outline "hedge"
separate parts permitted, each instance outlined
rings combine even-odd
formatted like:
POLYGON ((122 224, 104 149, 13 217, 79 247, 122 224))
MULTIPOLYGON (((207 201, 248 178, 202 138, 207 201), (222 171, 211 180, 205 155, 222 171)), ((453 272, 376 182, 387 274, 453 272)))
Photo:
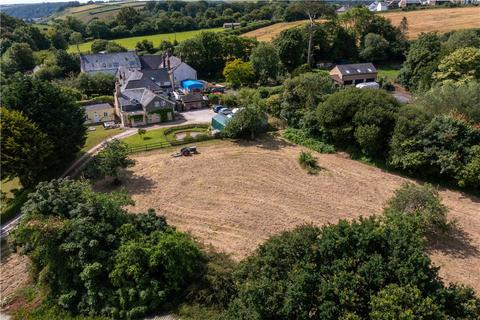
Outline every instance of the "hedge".
POLYGON ((335 151, 334 146, 325 143, 319 140, 313 138, 308 135, 305 131, 298 129, 290 128, 286 128, 283 134, 284 138, 294 143, 308 148, 321 153, 334 153, 335 151))

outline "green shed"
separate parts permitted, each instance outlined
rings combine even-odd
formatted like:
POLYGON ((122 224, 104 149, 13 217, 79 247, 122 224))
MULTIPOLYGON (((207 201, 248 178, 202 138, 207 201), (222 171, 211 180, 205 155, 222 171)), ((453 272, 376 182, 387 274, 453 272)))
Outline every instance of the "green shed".
POLYGON ((228 117, 222 114, 218 114, 212 118, 211 124, 212 128, 216 130, 223 131, 229 119, 228 117))

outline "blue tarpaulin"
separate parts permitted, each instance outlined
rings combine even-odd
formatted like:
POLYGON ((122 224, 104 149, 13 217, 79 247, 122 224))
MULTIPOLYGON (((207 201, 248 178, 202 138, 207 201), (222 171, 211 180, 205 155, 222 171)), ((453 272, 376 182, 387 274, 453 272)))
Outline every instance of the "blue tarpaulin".
POLYGON ((202 82, 195 80, 186 80, 182 81, 182 87, 185 89, 190 90, 199 89, 203 89, 204 86, 202 82))

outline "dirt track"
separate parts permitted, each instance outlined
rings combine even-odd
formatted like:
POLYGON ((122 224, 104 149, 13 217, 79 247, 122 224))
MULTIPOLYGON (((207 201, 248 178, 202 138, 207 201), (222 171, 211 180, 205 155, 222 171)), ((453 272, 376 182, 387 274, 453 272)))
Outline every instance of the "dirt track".
MULTIPOLYGON (((131 211, 141 212, 153 207, 160 214, 164 214, 169 222, 181 230, 190 232, 202 241, 241 259, 251 252, 269 236, 303 223, 325 224, 372 214, 380 214, 384 203, 406 179, 346 158, 341 155, 317 155, 322 172, 315 176, 308 175, 297 165, 297 158, 301 148, 278 140, 271 140, 258 144, 246 144, 240 145, 230 142, 220 142, 213 145, 198 145, 202 154, 189 158, 170 158, 170 152, 158 151, 136 155, 137 164, 126 185, 137 204, 131 211)), ((450 208, 449 217, 457 220, 464 233, 461 240, 439 240, 431 254, 434 261, 441 269, 440 273, 447 281, 465 283, 480 290, 480 199, 446 190, 441 192, 444 204, 450 208)))

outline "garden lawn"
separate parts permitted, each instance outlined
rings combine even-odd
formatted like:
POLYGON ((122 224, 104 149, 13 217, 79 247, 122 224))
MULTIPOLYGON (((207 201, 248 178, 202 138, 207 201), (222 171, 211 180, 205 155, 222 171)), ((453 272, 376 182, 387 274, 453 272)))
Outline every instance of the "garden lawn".
POLYGON ((95 125, 96 130, 92 131, 87 131, 87 137, 86 142, 84 146, 81 151, 85 152, 97 145, 101 143, 104 140, 110 137, 122 132, 122 128, 108 129, 109 130, 104 129, 103 125, 95 125))
MULTIPOLYGON (((178 42, 189 39, 195 36, 204 31, 217 32, 224 30, 223 28, 211 28, 209 29, 205 29, 188 31, 172 33, 167 33, 151 35, 139 36, 125 38, 115 39, 112 40, 124 47, 131 50, 135 49, 136 43, 143 40, 147 40, 153 42, 154 47, 158 47, 161 41, 165 40, 172 41, 176 39, 178 42)), ((79 45, 79 50, 82 52, 89 52, 91 49, 91 45, 93 41, 89 41, 79 45)), ((70 45, 67 52, 77 52, 77 48, 76 45, 70 45)))
POLYGON ((388 80, 392 82, 395 82, 400 70, 392 69, 378 69, 378 76, 380 77, 384 77, 388 80))
POLYGON ((168 128, 162 128, 158 129, 146 131, 146 133, 141 137, 138 133, 134 135, 128 137, 122 140, 123 141, 131 147, 136 146, 157 143, 162 143, 160 142, 168 143, 167 139, 164 133, 164 131, 168 128))

